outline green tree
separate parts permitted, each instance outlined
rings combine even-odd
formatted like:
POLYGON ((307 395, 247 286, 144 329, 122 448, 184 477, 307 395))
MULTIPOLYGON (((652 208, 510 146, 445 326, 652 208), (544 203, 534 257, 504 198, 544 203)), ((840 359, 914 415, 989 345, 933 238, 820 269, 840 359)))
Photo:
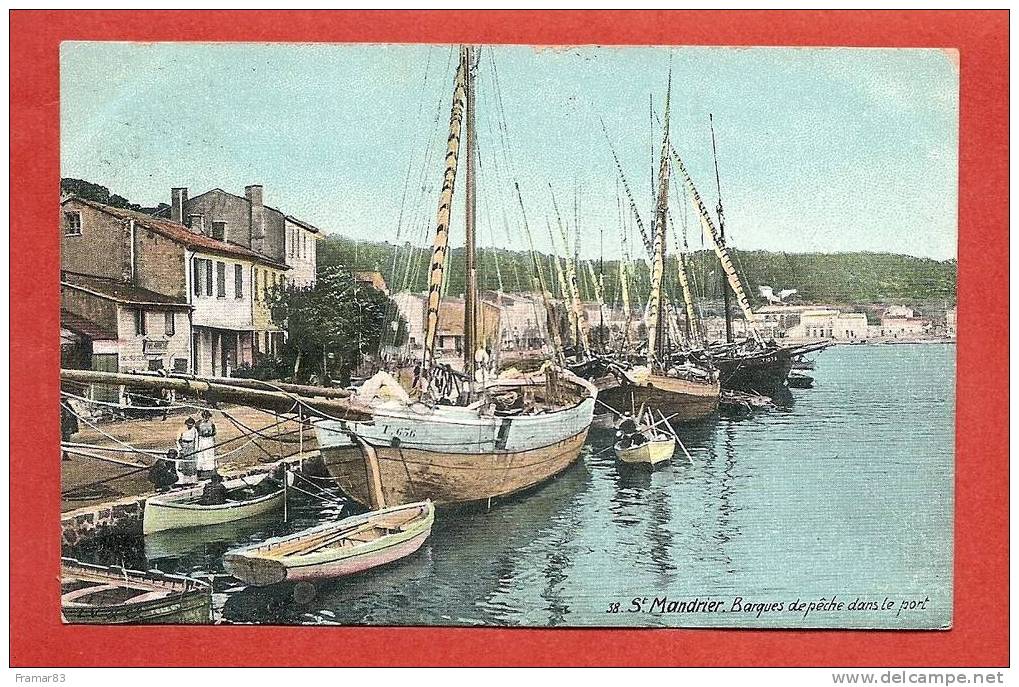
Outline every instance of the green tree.
POLYGON ((351 374, 363 361, 377 356, 383 345, 400 346, 406 338, 406 324, 393 301, 372 286, 354 281, 350 271, 340 266, 322 268, 314 285, 304 287, 287 284, 277 287, 269 296, 273 322, 287 331, 287 340, 283 348, 282 362, 296 379, 306 379, 314 372, 325 382, 336 377, 342 386, 349 383, 351 374))

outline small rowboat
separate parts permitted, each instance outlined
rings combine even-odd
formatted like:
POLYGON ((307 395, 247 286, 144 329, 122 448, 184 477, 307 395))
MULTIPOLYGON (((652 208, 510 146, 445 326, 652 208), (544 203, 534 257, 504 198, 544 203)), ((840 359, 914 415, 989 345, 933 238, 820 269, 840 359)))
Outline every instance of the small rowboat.
POLYGON ((73 624, 202 624, 210 622, 211 604, 211 587, 208 583, 185 577, 86 564, 64 557, 61 562, 61 610, 64 621, 73 624))
POLYGON ((224 504, 204 505, 200 503, 204 489, 200 486, 151 497, 146 501, 143 520, 143 533, 147 534, 167 530, 215 525, 250 518, 282 507, 285 499, 285 489, 283 485, 267 493, 260 491, 259 486, 270 475, 224 481, 228 500, 224 504))
POLYGON ((288 581, 314 580, 341 577, 380 566, 405 557, 418 550, 430 534, 434 518, 434 507, 430 500, 371 512, 318 526, 288 536, 275 538, 229 551, 223 557, 225 571, 247 584, 262 586, 288 581))
POLYGON ((656 435, 644 443, 623 448, 621 442, 617 442, 614 446, 615 455, 620 461, 629 464, 646 464, 654 466, 671 459, 676 447, 676 440, 674 436, 656 435))
POLYGON ((813 387, 814 378, 805 374, 792 371, 787 379, 787 384, 789 388, 794 388, 801 389, 813 387))

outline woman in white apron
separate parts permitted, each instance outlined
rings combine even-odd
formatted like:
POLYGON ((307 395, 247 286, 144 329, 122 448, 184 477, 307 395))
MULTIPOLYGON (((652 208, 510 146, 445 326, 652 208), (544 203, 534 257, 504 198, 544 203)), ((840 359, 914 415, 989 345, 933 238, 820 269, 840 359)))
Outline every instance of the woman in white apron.
POLYGON ((215 450, 216 427, 211 418, 211 413, 207 410, 202 410, 202 418, 196 426, 198 436, 197 443, 197 452, 195 456, 199 479, 210 479, 217 469, 215 450))
POLYGON ((176 461, 176 468, 179 478, 177 484, 184 485, 197 484, 198 479, 195 458, 198 442, 198 433, 194 419, 189 417, 185 422, 185 428, 178 437, 177 444, 179 458, 176 461))

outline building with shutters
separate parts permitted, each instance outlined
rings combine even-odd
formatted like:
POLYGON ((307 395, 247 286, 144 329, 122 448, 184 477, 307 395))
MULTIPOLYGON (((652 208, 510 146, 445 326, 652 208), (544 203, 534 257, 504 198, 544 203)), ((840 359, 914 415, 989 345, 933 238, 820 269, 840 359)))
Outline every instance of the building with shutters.
MULTIPOLYGON (((173 369, 208 376, 229 376, 238 365, 251 364, 260 352, 279 346, 284 333, 270 322, 263 302, 268 289, 284 280, 290 268, 283 259, 275 259, 227 239, 238 235, 224 226, 222 238, 204 233, 205 221, 189 226, 173 220, 109 206, 71 196, 61 201, 62 328, 77 338, 72 347, 79 359, 90 350, 88 365, 94 369, 115 369, 122 371, 173 369)), ((282 241, 278 253, 283 257, 286 245, 282 241)))

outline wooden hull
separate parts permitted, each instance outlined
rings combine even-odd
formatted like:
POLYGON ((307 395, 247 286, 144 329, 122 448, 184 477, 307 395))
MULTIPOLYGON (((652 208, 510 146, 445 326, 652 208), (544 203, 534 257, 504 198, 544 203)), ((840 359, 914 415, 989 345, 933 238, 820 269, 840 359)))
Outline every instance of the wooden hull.
MULTIPOLYGON (((455 505, 487 501, 528 489, 555 476, 577 460, 593 418, 597 389, 591 384, 564 371, 560 383, 570 385, 572 404, 554 405, 542 412, 508 415, 495 414, 483 407, 434 406, 392 401, 375 405, 371 422, 317 421, 316 430, 320 452, 330 473, 349 497, 372 508, 371 493, 381 492, 385 506, 429 500, 438 505, 455 505), (354 435, 366 446, 366 451, 350 449, 348 435, 354 435), (377 463, 377 480, 371 475, 377 463)), ((541 378, 497 380, 490 387, 544 394, 545 382, 541 378)))
MULTIPOLYGON (((274 493, 246 501, 232 502, 220 505, 201 505, 183 502, 201 495, 202 487, 195 488, 149 498, 145 505, 143 521, 143 533, 148 534, 168 530, 216 525, 251 518, 281 508, 285 498, 285 491, 281 489, 274 493)), ((224 483, 228 489, 238 488, 246 484, 243 480, 232 480, 224 483)))
POLYGON ((642 405, 662 412, 672 424, 700 421, 710 416, 719 408, 720 387, 718 381, 707 383, 657 375, 650 375, 645 383, 639 385, 631 384, 606 391, 600 399, 609 406, 621 412, 639 410, 642 405))
POLYGON ((434 519, 434 507, 429 503, 394 508, 372 512, 312 528, 296 534, 233 550, 224 555, 224 567, 231 575, 249 584, 261 586, 285 582, 308 581, 342 577, 385 565, 408 556, 418 550, 430 534, 434 519), (283 555, 273 554, 292 546, 300 546, 302 541, 318 542, 334 533, 369 525, 374 521, 414 509, 422 512, 406 528, 364 543, 321 548, 302 555, 283 555))
POLYGON ((781 352, 746 358, 716 359, 715 363, 719 370, 721 384, 724 388, 768 395, 774 395, 786 387, 786 381, 792 366, 791 358, 781 352))
POLYGON ((207 624, 211 618, 211 587, 206 582, 173 576, 156 576, 136 571, 127 571, 80 564, 76 561, 64 560, 62 564, 62 589, 61 610, 64 621, 71 624, 207 624))
MULTIPOLYGON (((586 427, 582 432, 566 439, 541 448, 516 452, 489 452, 474 454, 441 453, 407 447, 376 447, 383 493, 387 504, 400 504, 429 499, 438 506, 457 505, 505 497, 532 487, 553 477, 572 465, 578 458, 587 436, 586 427)), ((368 476, 361 451, 336 451, 321 451, 327 468, 345 494, 362 504, 370 503, 368 476)))
POLYGON ((635 447, 622 448, 617 444, 614 448, 616 457, 622 462, 629 464, 646 464, 654 466, 669 460, 673 455, 676 445, 675 439, 671 438, 665 439, 656 439, 635 447))

